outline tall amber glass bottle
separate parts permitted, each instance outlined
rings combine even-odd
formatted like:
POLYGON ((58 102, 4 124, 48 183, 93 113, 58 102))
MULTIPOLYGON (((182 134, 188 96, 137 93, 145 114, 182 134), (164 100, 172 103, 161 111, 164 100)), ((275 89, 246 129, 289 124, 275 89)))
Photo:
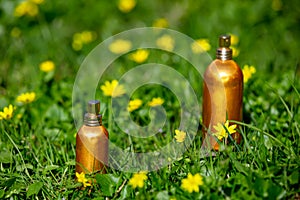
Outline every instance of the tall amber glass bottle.
MULTIPOLYGON (((219 47, 216 53, 216 59, 209 65, 204 74, 203 107, 202 114, 203 112, 203 126, 202 130, 204 138, 203 143, 203 147, 217 150, 219 149, 219 145, 215 137, 211 135, 217 130, 214 130, 214 126, 221 122, 222 124, 227 120, 231 120, 242 121, 242 109, 243 87, 243 75, 239 66, 232 59, 232 49, 230 49, 230 35, 223 35, 219 37, 219 47)), ((238 144, 241 140, 241 136, 238 132, 231 134, 238 144)))
POLYGON ((102 116, 98 113, 100 113, 100 102, 96 100, 92 100, 88 102, 88 107, 87 112, 84 117, 84 125, 80 129, 77 134, 76 139, 76 172, 81 173, 81 172, 88 173, 99 171, 97 172, 101 173, 106 173, 105 165, 108 161, 108 139, 109 135, 108 132, 104 126, 102 126, 102 116))

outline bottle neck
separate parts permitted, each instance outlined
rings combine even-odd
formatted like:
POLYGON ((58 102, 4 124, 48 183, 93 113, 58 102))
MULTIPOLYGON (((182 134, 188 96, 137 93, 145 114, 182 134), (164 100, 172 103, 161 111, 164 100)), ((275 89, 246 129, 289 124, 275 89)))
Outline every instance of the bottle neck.
POLYGON ((232 58, 232 49, 231 49, 227 47, 221 47, 217 49, 216 55, 217 59, 224 60, 231 60, 232 58))
POLYGON ((90 113, 86 113, 84 117, 84 125, 89 126, 101 126, 102 124, 102 115, 98 114, 98 115, 90 113))

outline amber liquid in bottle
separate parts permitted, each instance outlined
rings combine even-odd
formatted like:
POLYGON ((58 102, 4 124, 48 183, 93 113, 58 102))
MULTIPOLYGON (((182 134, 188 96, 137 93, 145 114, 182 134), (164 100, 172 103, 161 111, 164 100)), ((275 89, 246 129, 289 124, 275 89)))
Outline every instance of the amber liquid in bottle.
MULTIPOLYGON (((219 37, 219 47, 217 50, 217 58, 209 65, 204 74, 203 107, 203 126, 202 130, 203 134, 203 147, 216 150, 219 150, 219 145, 216 138, 211 134, 217 131, 213 127, 219 123, 223 124, 227 120, 231 120, 242 121, 242 110, 243 88, 243 75, 240 68, 232 59, 232 51, 230 48, 230 36, 224 35, 219 37)), ((231 135, 236 142, 240 143, 242 137, 237 131, 231 135)))
POLYGON ((104 126, 102 126, 102 116, 99 114, 100 110, 100 102, 96 100, 91 100, 88 104, 88 111, 84 117, 84 125, 81 127, 76 136, 76 172, 81 173, 81 172, 88 173, 97 172, 102 173, 106 173, 105 166, 108 162, 108 139, 109 135, 108 132, 104 126))

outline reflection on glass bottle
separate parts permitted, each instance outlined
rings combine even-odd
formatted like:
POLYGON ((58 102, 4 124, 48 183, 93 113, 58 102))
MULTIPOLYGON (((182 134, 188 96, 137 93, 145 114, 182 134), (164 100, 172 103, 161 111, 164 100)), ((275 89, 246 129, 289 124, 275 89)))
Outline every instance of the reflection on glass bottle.
MULTIPOLYGON (((243 87, 243 75, 239 66, 232 59, 232 51, 230 48, 230 36, 226 35, 219 36, 219 47, 217 51, 216 59, 209 65, 204 74, 203 107, 203 126, 202 130, 203 134, 203 147, 216 150, 220 149, 216 138, 212 134, 217 130, 214 130, 214 126, 221 122, 223 125, 226 120, 231 120, 242 121, 242 109, 243 87)), ((241 136, 237 131, 231 135, 238 144, 241 140, 241 136)))
POLYGON ((100 113, 100 102, 96 100, 92 100, 88 102, 88 110, 84 117, 84 123, 78 132, 76 138, 76 172, 80 173, 82 172, 86 173, 97 172, 102 173, 106 173, 105 166, 108 161, 108 139, 109 135, 108 132, 104 126, 102 126, 102 116, 98 113, 100 113))

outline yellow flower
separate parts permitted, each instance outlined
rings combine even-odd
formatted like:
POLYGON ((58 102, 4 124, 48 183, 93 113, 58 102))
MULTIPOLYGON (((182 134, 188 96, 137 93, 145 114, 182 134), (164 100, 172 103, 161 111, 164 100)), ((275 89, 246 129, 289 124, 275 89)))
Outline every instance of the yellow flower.
POLYGON ((227 138, 228 136, 227 130, 228 131, 230 135, 231 134, 236 132, 235 128, 236 130, 237 125, 233 125, 229 126, 229 124, 228 120, 227 120, 224 125, 224 126, 220 123, 219 123, 215 126, 213 126, 216 131, 216 132, 212 134, 215 136, 220 140, 224 139, 222 138, 227 138))
POLYGON ((11 33, 10 33, 12 37, 16 38, 20 37, 21 33, 21 31, 18 27, 14 27, 11 31, 11 33))
POLYGON ((137 52, 131 53, 129 58, 137 63, 141 63, 145 61, 148 57, 149 56, 149 52, 148 50, 140 49, 139 50, 135 51, 137 52))
POLYGON ((128 106, 127 109, 130 113, 131 112, 139 108, 142 104, 142 100, 138 99, 135 99, 130 101, 128 106))
POLYGON ((181 186, 182 188, 190 193, 194 192, 192 191, 199 192, 199 186, 203 185, 203 180, 202 176, 198 173, 193 176, 191 173, 188 173, 188 174, 187 178, 183 179, 181 183, 181 186))
POLYGON ((112 82, 106 81, 105 84, 100 87, 103 92, 105 96, 110 96, 115 97, 120 96, 124 94, 125 94, 125 89, 123 85, 119 85, 117 80, 113 80, 112 82))
POLYGON ((140 173, 135 173, 131 179, 129 181, 129 185, 130 185, 134 188, 138 187, 140 188, 144 187, 144 181, 148 179, 147 174, 146 172, 138 172, 140 173))
POLYGON ((197 40, 191 44, 191 48, 193 52, 193 53, 197 54, 202 53, 206 51, 209 51, 211 48, 211 46, 208 40, 209 39, 199 39, 197 40))
POLYGON ((73 41, 75 41, 85 44, 87 44, 91 42, 96 39, 96 33, 91 31, 86 31, 88 30, 84 31, 80 33, 75 33, 73 36, 73 41))
POLYGON ((55 65, 52 61, 48 60, 43 62, 39 65, 40 70, 44 72, 49 72, 54 70, 55 69, 55 65))
POLYGON ((168 27, 168 23, 167 19, 163 18, 158 18, 160 19, 156 19, 153 23, 153 27, 164 28, 168 27))
POLYGON ((81 34, 81 41, 85 44, 87 44, 95 40, 96 38, 96 33, 91 31, 83 31, 81 34))
POLYGON ((73 41, 77 41, 81 43, 82 42, 81 39, 81 33, 75 33, 73 36, 73 41))
POLYGON ((21 103, 28 104, 26 103, 30 103, 34 101, 36 97, 36 94, 33 92, 26 92, 28 93, 24 93, 18 96, 16 100, 21 103))
POLYGON ((118 39, 116 40, 109 45, 109 49, 112 53, 119 54, 125 53, 129 51, 131 49, 132 45, 130 41, 121 39, 118 39))
POLYGON ((45 1, 43 0, 28 0, 31 2, 37 4, 41 4, 45 1))
POLYGON ((156 44, 158 47, 167 51, 172 51, 174 48, 174 44, 175 42, 173 38, 169 35, 164 35, 156 40, 156 44))
POLYGON ((124 13, 127 13, 131 11, 136 5, 136 1, 134 0, 119 0, 118 5, 119 10, 124 13))
POLYGON ((177 130, 176 128, 175 132, 175 136, 174 137, 178 143, 179 141, 180 143, 184 141, 186 137, 186 133, 183 131, 177 130))
POLYGON ((83 44, 87 44, 95 40, 97 36, 95 32, 91 31, 86 31, 88 30, 84 31, 80 33, 75 33, 73 36, 72 48, 77 51, 81 50, 83 45, 83 44))
POLYGON ((231 34, 229 34, 231 38, 231 45, 237 45, 239 41, 239 39, 237 35, 229 33, 231 34))
POLYGON ((11 119, 13 115, 13 112, 15 108, 10 104, 8 107, 4 107, 2 112, 1 110, 0 113, 0 120, 5 119, 11 119))
POLYGON ((78 51, 82 49, 83 45, 81 41, 77 40, 73 40, 72 44, 72 48, 76 51, 78 51))
POLYGON ((256 70, 254 66, 252 66, 244 65, 243 69, 242 69, 244 81, 245 84, 252 76, 252 74, 256 73, 256 70))
POLYGON ((240 51, 237 47, 232 46, 230 47, 232 50, 232 57, 237 57, 239 55, 240 51))
POLYGON ((88 183, 88 179, 84 177, 86 176, 85 175, 84 172, 81 172, 80 175, 77 171, 76 173, 77 181, 83 184, 83 187, 92 186, 90 185, 92 184, 88 183))
POLYGON ((39 10, 38 11, 38 6, 30 1, 24 1, 20 3, 15 9, 14 14, 16 17, 20 17, 26 15, 28 15, 32 17, 36 16, 38 14, 39 10))
POLYGON ((165 102, 164 101, 162 98, 158 97, 157 98, 153 98, 148 104, 149 106, 153 107, 161 105, 165 102))

